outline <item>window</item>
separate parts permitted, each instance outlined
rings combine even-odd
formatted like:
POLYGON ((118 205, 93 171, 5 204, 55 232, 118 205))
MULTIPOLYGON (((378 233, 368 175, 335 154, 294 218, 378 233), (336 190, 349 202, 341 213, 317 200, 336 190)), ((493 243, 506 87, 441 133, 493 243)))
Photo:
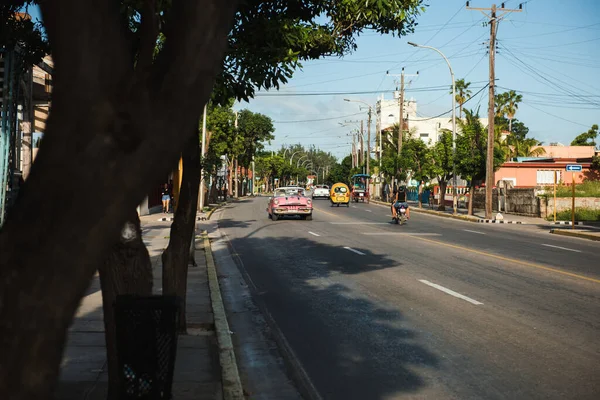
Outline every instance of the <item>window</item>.
POLYGON ((421 133, 420 136, 422 138, 428 138, 429 136, 429 134, 427 133, 421 133))
POLYGON ((555 171, 557 174, 557 182, 561 182, 561 171, 549 170, 537 170, 537 185, 549 185, 554 183, 554 177, 555 171))

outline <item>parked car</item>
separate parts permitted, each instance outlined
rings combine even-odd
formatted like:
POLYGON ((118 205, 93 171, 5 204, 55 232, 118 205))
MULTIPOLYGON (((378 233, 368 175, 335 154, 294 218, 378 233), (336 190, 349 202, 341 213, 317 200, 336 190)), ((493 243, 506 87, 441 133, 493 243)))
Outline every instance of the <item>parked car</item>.
POLYGON ((317 185, 314 189, 312 195, 312 199, 321 198, 329 199, 330 195, 330 190, 329 186, 325 185, 317 185))
POLYGON ((299 216, 305 220, 312 220, 312 213, 313 211, 312 200, 305 195, 305 190, 301 187, 293 187, 282 187, 275 189, 273 197, 269 198, 267 209, 266 209, 270 218, 275 221, 285 216, 299 216))

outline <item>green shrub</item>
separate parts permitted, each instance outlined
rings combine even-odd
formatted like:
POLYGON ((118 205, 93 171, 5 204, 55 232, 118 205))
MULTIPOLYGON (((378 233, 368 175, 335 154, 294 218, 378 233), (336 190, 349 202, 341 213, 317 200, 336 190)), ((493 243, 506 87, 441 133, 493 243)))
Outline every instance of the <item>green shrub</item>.
MULTIPOLYGON (((576 184, 575 189, 575 197, 600 197, 600 181, 586 181, 580 184, 576 184)), ((557 185, 557 197, 572 197, 572 186, 557 185)), ((549 197, 553 197, 553 186, 545 186, 545 194, 549 197)))
MULTIPOLYGON (((576 208, 575 213, 575 221, 600 221, 600 210, 596 209, 586 208, 576 208)), ((557 212, 557 220, 566 221, 571 221, 572 216, 571 213, 571 209, 557 212)), ((553 220, 553 215, 549 215, 546 220, 553 220)))

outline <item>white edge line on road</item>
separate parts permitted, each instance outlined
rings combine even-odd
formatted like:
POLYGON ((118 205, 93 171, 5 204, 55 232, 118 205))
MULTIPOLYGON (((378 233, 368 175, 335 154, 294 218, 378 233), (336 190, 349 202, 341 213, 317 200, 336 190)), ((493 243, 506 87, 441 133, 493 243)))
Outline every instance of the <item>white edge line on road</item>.
POLYGON ((463 231, 479 234, 484 235, 485 235, 487 234, 479 231, 477 231, 467 229, 463 229, 463 231))
POLYGON ((581 253, 581 251, 580 250, 572 249, 564 247, 547 244, 542 244, 542 246, 543 246, 560 249, 569 251, 581 253))
POLYGON ((440 285, 421 279, 419 281, 427 285, 437 289, 453 296, 464 300, 475 305, 482 305, 484 304, 480 302, 468 297, 461 294, 450 289, 444 287, 440 285))
POLYGON ((387 222, 330 222, 330 224, 335 225, 388 225, 391 223, 387 222))
POLYGON ((308 232, 308 233, 314 236, 315 236, 319 237, 320 235, 311 231, 308 232))
POLYGON ((348 250, 360 255, 365 255, 365 253, 359 251, 349 247, 344 247, 344 249, 348 250))
POLYGON ((441 236, 441 234, 437 233, 423 233, 401 232, 368 232, 366 233, 361 233, 364 235, 369 235, 376 236, 380 235, 384 236, 391 235, 395 235, 416 236, 441 236))
POLYGON ((366 209, 364 210, 367 212, 372 212, 372 210, 366 209))

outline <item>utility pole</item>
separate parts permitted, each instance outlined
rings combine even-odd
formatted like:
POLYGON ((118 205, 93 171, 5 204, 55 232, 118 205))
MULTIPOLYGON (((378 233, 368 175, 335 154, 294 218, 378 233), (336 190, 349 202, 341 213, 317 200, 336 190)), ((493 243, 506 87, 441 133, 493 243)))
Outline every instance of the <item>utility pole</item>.
POLYGON ((372 110, 369 106, 368 116, 367 135, 367 147, 366 174, 370 176, 370 151, 371 131, 371 124, 372 110))
POLYGON ((252 184, 251 188, 252 192, 252 196, 255 196, 255 181, 256 183, 255 174, 255 164, 254 155, 253 153, 252 160, 252 184))
POLYGON ((488 121, 488 130, 486 162, 486 176, 485 191, 486 195, 485 206, 485 211, 486 219, 492 219, 492 201, 494 181, 494 146, 495 140, 494 127, 495 105, 495 46, 498 22, 502 19, 503 16, 511 12, 518 12, 522 11, 522 4, 519 4, 519 9, 508 9, 504 8, 504 2, 499 9, 493 3, 491 8, 481 8, 469 7, 469 1, 466 1, 466 8, 479 11, 489 18, 490 28, 489 57, 489 88, 488 121), (497 15, 498 10, 503 14, 497 15), (489 16, 485 11, 490 11, 489 16))
POLYGON ((364 166, 365 162, 364 155, 364 133, 363 120, 361 120, 360 131, 360 148, 361 166, 365 167, 364 166))
MULTIPOLYGON (((205 104, 203 113, 202 132, 201 156, 203 160, 206 150, 206 142, 207 138, 206 131, 207 109, 207 105, 205 104)), ((205 192, 204 187, 205 187, 204 174, 204 168, 201 171, 201 178, 199 198, 199 206, 201 213, 204 208, 204 196, 205 192)))
MULTIPOLYGON (((236 157, 234 161, 234 197, 238 199, 238 158, 236 154, 236 157)), ((237 139, 238 131, 237 133, 238 123, 238 114, 236 111, 235 116, 235 120, 234 124, 236 137, 236 141, 237 143, 237 139)))
POLYGON ((399 156, 401 153, 403 139, 404 121, 404 97, 405 85, 404 80, 405 76, 418 76, 418 72, 415 74, 408 75, 404 73, 404 66, 400 74, 391 74, 387 73, 387 75, 394 76, 400 76, 400 83, 399 106, 399 126, 398 139, 397 150, 399 156))
POLYGON ((401 81, 399 101, 399 120, 398 143, 397 150, 399 156, 401 153, 403 139, 404 119, 404 68, 403 66, 401 76, 401 81))

